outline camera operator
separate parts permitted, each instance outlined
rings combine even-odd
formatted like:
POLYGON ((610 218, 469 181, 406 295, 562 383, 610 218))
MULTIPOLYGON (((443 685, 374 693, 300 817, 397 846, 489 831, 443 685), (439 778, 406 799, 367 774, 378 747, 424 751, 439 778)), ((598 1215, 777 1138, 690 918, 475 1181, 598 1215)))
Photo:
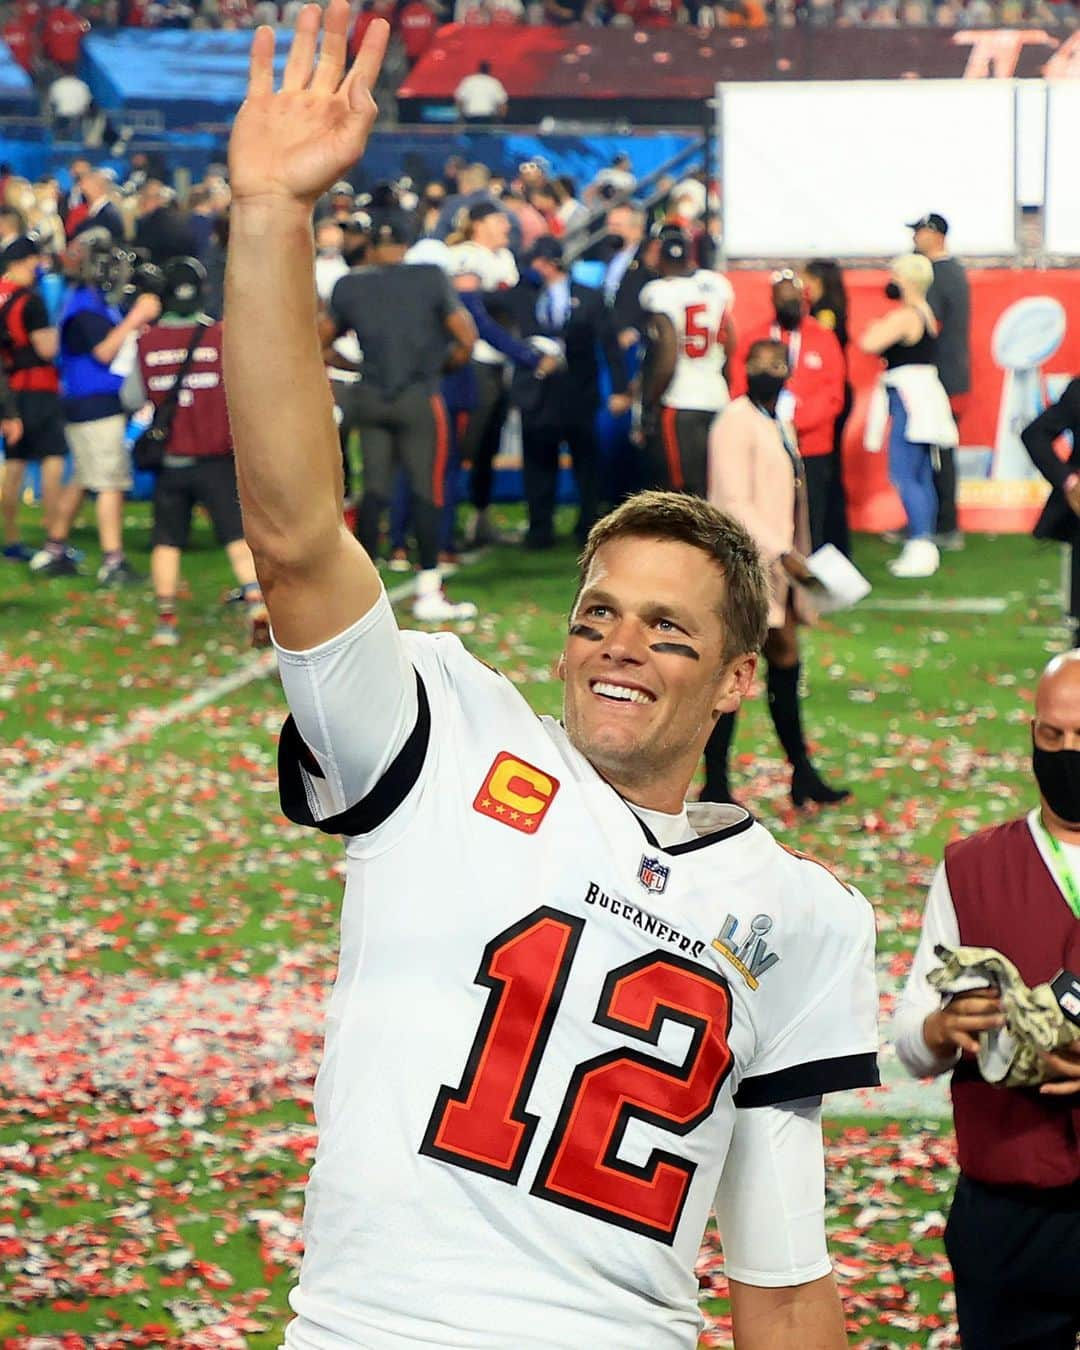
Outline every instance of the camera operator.
POLYGON ((174 259, 165 265, 162 319, 138 338, 136 366, 125 383, 124 398, 129 407, 150 400, 156 409, 168 398, 194 344, 178 394, 154 494, 151 569, 158 619, 151 646, 178 645, 177 602, 181 555, 188 542, 193 508, 201 505, 209 515, 218 541, 224 549, 246 603, 252 647, 269 645, 268 620, 251 553, 244 539, 221 366, 222 324, 202 312, 207 273, 200 262, 192 257, 174 259))
POLYGON ((95 492, 98 535, 103 557, 97 575, 98 584, 106 589, 143 580, 127 562, 123 546, 123 499, 132 482, 130 459, 125 441, 126 417, 119 393, 135 359, 135 340, 139 332, 161 314, 161 300, 149 290, 139 293, 125 316, 116 303, 131 272, 132 256, 114 247, 107 231, 87 230, 72 240, 62 258, 63 269, 71 284, 59 320, 60 362, 68 440, 74 460, 75 476, 62 492, 56 533, 51 542, 65 547, 85 491, 95 492))
POLYGON ((74 571, 74 562, 61 551, 56 562, 51 555, 37 556, 19 539, 18 510, 27 461, 39 462, 43 521, 48 539, 53 531, 67 452, 55 360, 58 334, 49 322, 46 305, 34 281, 42 248, 35 235, 23 235, 10 242, 0 254, 0 347, 10 392, 0 415, 0 426, 5 438, 3 494, 4 558, 14 562, 37 560, 36 572, 46 563, 45 574, 74 571))

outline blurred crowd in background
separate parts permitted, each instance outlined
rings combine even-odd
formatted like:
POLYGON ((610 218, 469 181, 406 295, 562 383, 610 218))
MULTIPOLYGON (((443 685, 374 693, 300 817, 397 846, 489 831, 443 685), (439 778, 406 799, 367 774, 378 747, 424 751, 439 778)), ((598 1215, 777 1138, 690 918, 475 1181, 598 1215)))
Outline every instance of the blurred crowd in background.
MULTIPOLYGON (((1072 29, 1080 23, 1080 0, 352 0, 355 13, 351 41, 355 50, 371 17, 385 17, 395 33, 390 69, 418 61, 442 25, 453 23, 485 25, 617 26, 661 29, 681 25, 707 30, 792 26, 804 23, 849 26, 1016 27, 1029 24, 1051 29, 1072 29)), ((126 27, 189 29, 243 29, 265 24, 291 28, 305 0, 88 0, 51 4, 44 0, 15 0, 0 6, 0 33, 18 62, 41 79, 75 73, 84 34, 126 27)))

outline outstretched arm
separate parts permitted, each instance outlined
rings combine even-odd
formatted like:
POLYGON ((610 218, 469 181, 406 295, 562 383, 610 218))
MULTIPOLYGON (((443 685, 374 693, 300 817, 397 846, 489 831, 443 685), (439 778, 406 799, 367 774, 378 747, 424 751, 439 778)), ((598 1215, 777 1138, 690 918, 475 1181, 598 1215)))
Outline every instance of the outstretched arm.
POLYGON ((245 529, 279 644, 289 649, 306 650, 342 632, 373 607, 381 586, 374 564, 343 525, 341 458, 317 329, 312 212, 316 199, 360 159, 377 112, 371 95, 390 32, 384 20, 371 22, 352 68, 346 71, 348 8, 346 0, 332 0, 324 16, 317 5, 307 5, 299 16, 280 92, 273 92, 274 30, 260 27, 253 39, 248 93, 234 123, 229 152, 233 198, 226 282, 225 375, 245 529), (315 60, 321 26, 322 46, 315 60))

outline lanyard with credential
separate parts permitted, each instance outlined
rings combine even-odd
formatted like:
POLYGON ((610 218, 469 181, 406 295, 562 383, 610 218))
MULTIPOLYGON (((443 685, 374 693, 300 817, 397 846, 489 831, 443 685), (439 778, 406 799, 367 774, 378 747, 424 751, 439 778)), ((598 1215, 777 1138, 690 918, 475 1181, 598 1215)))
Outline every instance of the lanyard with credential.
POLYGON ((1037 825, 1041 836, 1050 854, 1052 863, 1051 870, 1074 916, 1080 920, 1080 888, 1059 840, 1047 829, 1041 819, 1037 819, 1037 825))

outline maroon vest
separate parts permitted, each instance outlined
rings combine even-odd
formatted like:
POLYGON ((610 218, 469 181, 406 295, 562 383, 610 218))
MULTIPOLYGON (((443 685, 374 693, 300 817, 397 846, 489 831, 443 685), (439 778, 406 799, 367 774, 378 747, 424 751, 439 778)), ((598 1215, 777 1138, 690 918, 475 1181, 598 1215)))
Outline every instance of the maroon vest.
MULTIPOLYGON (((227 455, 233 451, 226 404, 221 358, 222 324, 218 321, 203 330, 184 381, 171 428, 166 454, 176 456, 212 457, 227 455)), ((182 365, 194 332, 192 325, 155 325, 140 336, 138 344, 140 370, 148 394, 155 407, 163 401, 182 365)))
MULTIPOLYGON (((1074 917, 1039 852, 1025 818, 981 831, 946 848, 946 872, 963 945, 993 947, 1013 961, 1028 987, 1051 980, 1063 967, 1080 975, 1080 922, 1074 917)), ((984 1082, 972 1057, 964 1055, 953 1074, 951 1086, 960 1168, 964 1174, 983 1183, 1046 1188, 1068 1186, 1080 1180, 1080 1097, 1041 1097, 1036 1089, 1003 1089, 984 1082)))

